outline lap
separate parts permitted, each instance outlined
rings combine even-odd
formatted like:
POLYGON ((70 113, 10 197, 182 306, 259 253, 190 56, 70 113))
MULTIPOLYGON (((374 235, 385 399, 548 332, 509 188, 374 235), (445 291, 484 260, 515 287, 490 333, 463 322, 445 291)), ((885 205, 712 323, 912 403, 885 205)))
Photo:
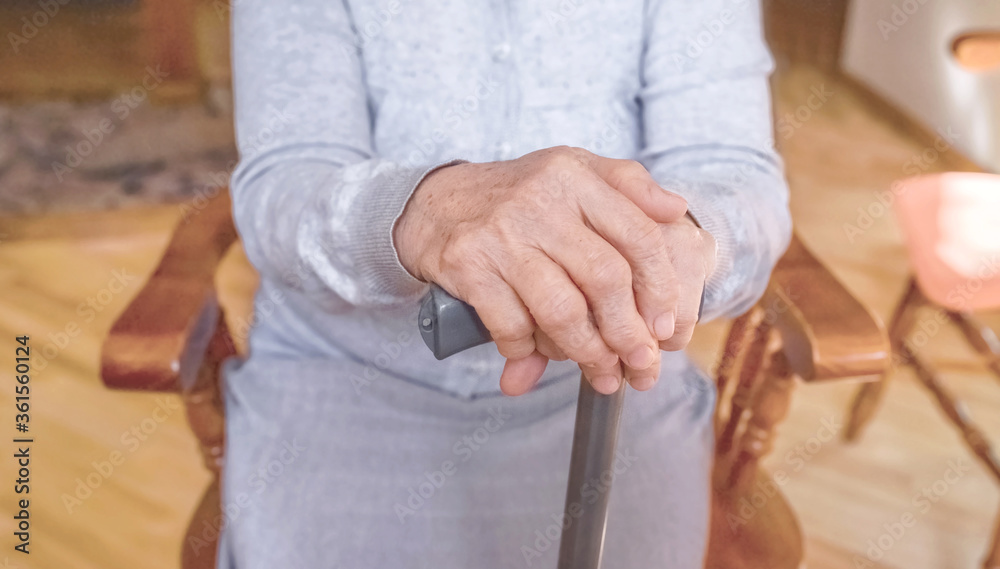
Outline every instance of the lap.
MULTIPOLYGON (((227 373, 227 462, 224 474, 223 507, 227 516, 219 566, 245 569, 271 566, 369 568, 555 568, 578 384, 574 379, 555 382, 521 398, 486 397, 468 401, 388 377, 363 386, 348 381, 350 362, 306 361, 249 362, 227 373)), ((685 362, 673 366, 683 379, 666 375, 652 392, 627 394, 610 506, 605 565, 618 568, 700 567, 707 537, 714 395, 706 382, 685 362)))

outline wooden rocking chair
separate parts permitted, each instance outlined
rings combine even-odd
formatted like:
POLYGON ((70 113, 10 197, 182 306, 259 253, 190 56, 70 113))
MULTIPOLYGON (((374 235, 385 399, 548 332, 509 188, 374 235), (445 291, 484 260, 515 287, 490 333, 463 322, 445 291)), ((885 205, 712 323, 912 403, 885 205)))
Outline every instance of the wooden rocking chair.
MULTIPOLYGON (((719 404, 717 411, 718 440, 713 483, 712 525, 706 567, 713 569, 798 569, 803 557, 802 534, 794 514, 778 489, 749 519, 739 506, 770 479, 757 463, 770 449, 775 425, 786 415, 796 377, 808 382, 854 377, 878 377, 888 364, 889 345, 882 325, 795 239, 780 262, 760 303, 733 323, 718 370, 719 404)), ((219 262, 236 239, 228 193, 222 192, 179 224, 156 270, 113 327, 103 347, 102 378, 109 388, 181 393, 192 429, 200 442, 206 465, 214 476, 193 516, 183 543, 182 564, 184 569, 214 568, 217 536, 205 543, 203 527, 217 527, 221 521, 219 475, 224 464, 224 415, 220 387, 220 364, 236 352, 217 298, 214 279, 219 262)))

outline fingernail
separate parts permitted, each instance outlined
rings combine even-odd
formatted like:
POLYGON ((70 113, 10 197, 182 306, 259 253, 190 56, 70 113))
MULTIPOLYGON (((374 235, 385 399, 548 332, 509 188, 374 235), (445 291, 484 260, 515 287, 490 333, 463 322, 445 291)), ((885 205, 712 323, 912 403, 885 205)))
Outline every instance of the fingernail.
POLYGON ((615 376, 609 375, 607 376, 601 376, 594 379, 593 381, 594 389, 602 393, 612 393, 618 390, 621 381, 615 376))
POLYGON ((667 312, 657 317, 654 321, 654 332, 659 340, 666 340, 673 336, 675 325, 675 318, 673 312, 667 312))
POLYGON ((629 355, 628 360, 628 365, 635 369, 645 369, 652 365, 656 355, 649 346, 642 346, 629 355))

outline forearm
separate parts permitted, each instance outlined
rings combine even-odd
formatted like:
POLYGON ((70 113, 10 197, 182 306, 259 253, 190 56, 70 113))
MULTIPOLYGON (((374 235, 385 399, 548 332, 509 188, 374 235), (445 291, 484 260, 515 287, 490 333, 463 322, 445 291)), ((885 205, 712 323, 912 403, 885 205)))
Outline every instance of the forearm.
POLYGON ((374 158, 347 164, 331 159, 328 151, 325 159, 298 150, 296 155, 274 156, 242 166, 234 177, 234 213, 249 259, 262 274, 307 294, 325 309, 336 311, 360 306, 376 307, 417 300, 427 285, 415 279, 400 265, 392 241, 392 228, 413 191, 425 174, 436 166, 408 166, 374 158))
POLYGON ((322 310, 338 311, 358 307, 377 307, 406 302, 419 297, 424 286, 400 267, 392 241, 392 226, 417 184, 434 163, 396 163, 382 159, 372 141, 372 120, 358 41, 345 4, 310 0, 295 3, 294 8, 273 0, 242 0, 233 10, 233 58, 237 140, 242 160, 232 179, 234 215, 249 258, 262 275, 308 294, 322 310))

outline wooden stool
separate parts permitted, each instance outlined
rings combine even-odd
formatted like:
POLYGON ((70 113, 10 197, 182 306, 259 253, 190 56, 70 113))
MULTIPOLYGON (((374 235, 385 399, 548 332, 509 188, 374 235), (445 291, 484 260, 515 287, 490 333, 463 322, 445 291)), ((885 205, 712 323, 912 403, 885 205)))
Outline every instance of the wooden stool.
MULTIPOLYGON (((976 321, 973 312, 1000 309, 1000 176, 975 173, 943 173, 902 180, 894 189, 896 213, 905 235, 914 275, 894 313, 888 329, 894 355, 900 364, 911 367, 922 384, 929 390, 949 421, 954 424, 971 450, 1000 483, 1000 461, 981 430, 972 420, 965 406, 945 387, 939 374, 913 350, 916 333, 928 335, 925 331, 914 332, 918 313, 923 307, 940 311, 939 323, 954 323, 971 347, 981 356, 986 367, 1000 380, 1000 341, 992 330, 976 321)), ((855 440, 872 417, 883 395, 889 378, 887 373, 877 382, 863 385, 855 397, 845 433, 847 440, 855 440)), ((983 565, 984 569, 1000 569, 1000 520, 998 516, 997 534, 983 565)))

